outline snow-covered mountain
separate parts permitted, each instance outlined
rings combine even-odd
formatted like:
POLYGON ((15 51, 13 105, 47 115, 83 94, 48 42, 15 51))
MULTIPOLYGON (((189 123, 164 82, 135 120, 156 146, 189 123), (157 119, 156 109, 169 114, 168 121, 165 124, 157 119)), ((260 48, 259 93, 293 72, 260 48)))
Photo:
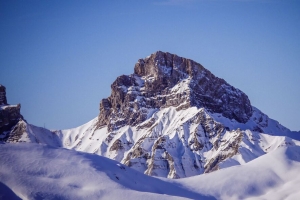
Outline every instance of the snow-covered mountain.
POLYGON ((110 97, 103 99, 100 104, 100 115, 84 125, 73 129, 52 131, 34 126, 21 119, 3 139, 7 142, 29 142, 46 144, 56 147, 62 147, 79 151, 97 154, 120 162, 136 170, 151 176, 165 177, 174 179, 193 176, 214 171, 216 170, 246 163, 265 154, 273 151, 282 146, 299 146, 300 134, 289 130, 270 118, 252 105, 246 94, 230 85, 226 81, 215 76, 201 65, 189 59, 183 58, 173 54, 158 51, 146 58, 138 60, 134 68, 134 73, 128 76, 124 75, 118 77, 112 85, 112 92, 110 97))

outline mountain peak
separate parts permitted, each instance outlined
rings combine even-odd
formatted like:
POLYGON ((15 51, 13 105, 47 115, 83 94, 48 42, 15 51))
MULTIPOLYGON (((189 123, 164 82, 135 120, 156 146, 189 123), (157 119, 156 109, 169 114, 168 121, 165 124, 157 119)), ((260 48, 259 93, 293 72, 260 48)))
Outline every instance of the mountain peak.
POLYGON ((185 58, 166 52, 158 51, 143 59, 139 59, 134 68, 134 73, 128 76, 124 75, 118 77, 111 86, 112 90, 111 96, 101 101, 98 127, 108 125, 109 130, 117 129, 125 125, 136 125, 146 120, 153 109, 158 109, 173 106, 178 110, 195 106, 199 108, 203 107, 213 113, 220 113, 224 116, 242 123, 246 123, 252 114, 252 107, 246 94, 230 85, 226 81, 215 76, 200 64, 190 59, 185 58))
POLYGON ((247 96, 241 91, 228 84, 226 81, 215 76, 201 65, 191 60, 169 53, 158 52, 138 61, 133 74, 119 76, 111 85, 112 92, 108 98, 102 99, 100 106, 100 113, 98 117, 75 129, 53 131, 33 126, 24 121, 19 112, 20 106, 0 105, 0 139, 6 142, 28 142, 39 143, 101 155, 115 160, 148 175, 172 178, 182 178, 210 172, 220 169, 247 162, 283 146, 299 145, 299 142, 288 137, 292 137, 299 140, 299 136, 281 125, 251 105, 247 96))
POLYGON ((135 66, 134 71, 134 73, 140 76, 145 76, 149 75, 158 76, 163 75, 168 76, 168 74, 172 78, 184 78, 184 76, 188 75, 192 76, 196 71, 200 71, 205 69, 204 68, 201 64, 195 62, 195 61, 178 56, 176 54, 172 54, 168 52, 167 52, 158 51, 143 59, 139 59, 135 66), (173 68, 175 68, 177 72, 178 71, 182 72, 184 74, 174 74, 172 77, 172 72, 173 68), (194 72, 191 67, 191 66, 195 66, 194 72))

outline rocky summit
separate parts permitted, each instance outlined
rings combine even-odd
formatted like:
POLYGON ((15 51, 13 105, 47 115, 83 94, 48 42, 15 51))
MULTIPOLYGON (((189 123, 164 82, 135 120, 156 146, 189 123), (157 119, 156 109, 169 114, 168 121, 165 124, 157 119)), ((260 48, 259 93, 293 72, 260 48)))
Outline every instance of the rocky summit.
POLYGON ((139 59, 134 68, 134 74, 119 76, 111 86, 112 91, 111 96, 102 100, 100 104, 100 111, 98 127, 108 126, 109 131, 115 130, 125 125, 136 125, 145 121, 150 113, 152 109, 157 109, 171 107, 176 107, 177 110, 185 109, 191 107, 204 108, 213 113, 220 113, 225 117, 244 123, 248 121, 252 114, 252 107, 246 94, 230 85, 226 81, 215 76, 208 70, 204 68, 201 64, 197 63, 192 60, 180 57, 174 54, 166 53, 159 51, 144 59, 139 59))
MULTIPOLYGON (((182 178, 211 172, 216 170, 246 163, 267 153, 272 152, 282 146, 300 146, 299 133, 293 132, 278 123, 256 108, 251 105, 247 95, 238 89, 230 85, 224 80, 215 76, 197 62, 168 53, 158 51, 143 59, 139 59, 135 65, 133 74, 120 76, 111 84, 111 96, 100 101, 100 115, 84 125, 73 129, 52 131, 29 124, 25 121, 21 120, 9 130, 4 139, 7 142, 26 142, 39 143, 96 154, 115 160, 147 175, 171 178, 182 178)), ((6 108, 4 104, 1 109, 6 108)))

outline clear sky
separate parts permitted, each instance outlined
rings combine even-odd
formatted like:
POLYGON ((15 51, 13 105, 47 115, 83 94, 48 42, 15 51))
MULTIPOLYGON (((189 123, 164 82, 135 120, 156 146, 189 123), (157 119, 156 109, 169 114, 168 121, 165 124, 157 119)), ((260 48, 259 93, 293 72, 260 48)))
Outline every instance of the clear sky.
POLYGON ((62 129, 76 127, 85 123, 98 115, 100 99, 110 96, 110 84, 120 75, 133 73, 134 65, 139 58, 143 58, 158 50, 165 51, 195 60, 217 76, 245 92, 254 106, 292 130, 300 130, 300 1, 296 0, 162 0, 153 1, 145 0, 108 1, 46 0, 34 1, 0 0, 0 84, 6 85, 8 103, 13 104, 21 103, 21 112, 27 121, 32 124, 52 129, 62 129))

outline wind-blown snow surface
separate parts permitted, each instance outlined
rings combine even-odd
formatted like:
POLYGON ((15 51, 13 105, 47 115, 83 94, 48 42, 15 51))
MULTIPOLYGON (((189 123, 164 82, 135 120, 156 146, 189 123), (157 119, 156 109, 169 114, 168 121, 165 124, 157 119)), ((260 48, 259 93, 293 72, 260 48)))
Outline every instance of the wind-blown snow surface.
POLYGON ((21 143, 17 144, 0 144, 0 184, 1 193, 0 199, 18 199, 18 197, 25 199, 117 199, 214 199, 194 192, 177 184, 171 183, 145 175, 129 168, 117 162, 101 156, 59 148, 55 148, 44 145, 31 143, 21 143))
POLYGON ((281 147, 272 152, 245 164, 224 169, 215 172, 177 180, 150 177, 129 168, 115 161, 100 156, 59 148, 55 148, 40 144, 24 143, 16 144, 0 144, 0 188, 1 190, 0 199, 18 199, 18 197, 25 199, 215 199, 245 199, 249 198, 258 199, 298 199, 300 194, 298 187, 300 184, 300 147, 281 147), (205 195, 210 195, 214 197, 203 196, 205 195))
POLYGON ((285 199, 290 200, 295 199, 299 199, 300 195, 299 185, 300 185, 300 146, 295 146, 293 147, 281 147, 274 151, 258 158, 244 165, 236 166, 224 169, 211 173, 178 180, 172 180, 168 179, 169 182, 175 183, 179 183, 192 190, 195 192, 212 195, 219 199, 268 199, 277 200, 285 199))

